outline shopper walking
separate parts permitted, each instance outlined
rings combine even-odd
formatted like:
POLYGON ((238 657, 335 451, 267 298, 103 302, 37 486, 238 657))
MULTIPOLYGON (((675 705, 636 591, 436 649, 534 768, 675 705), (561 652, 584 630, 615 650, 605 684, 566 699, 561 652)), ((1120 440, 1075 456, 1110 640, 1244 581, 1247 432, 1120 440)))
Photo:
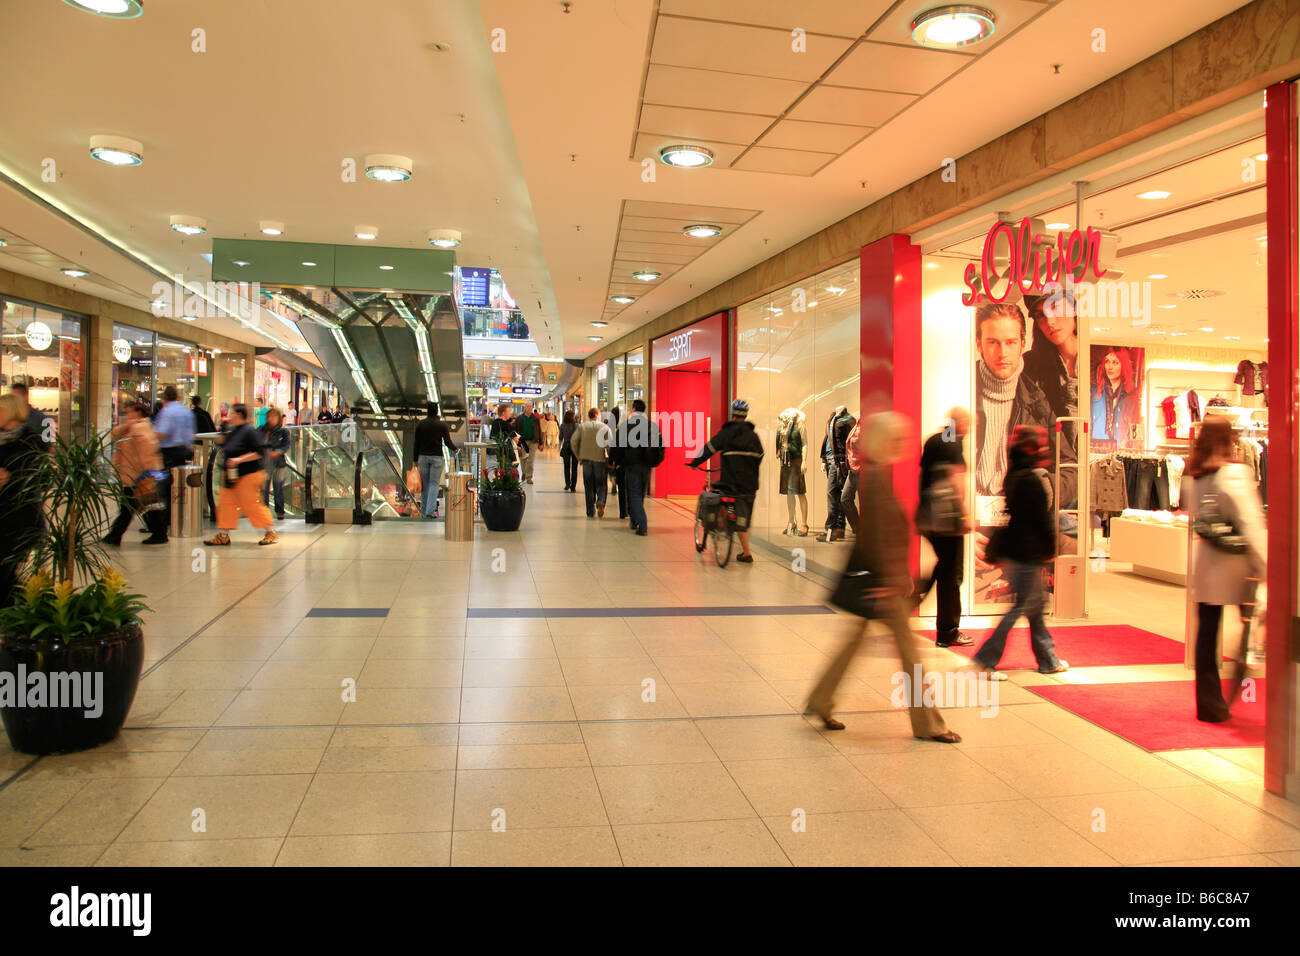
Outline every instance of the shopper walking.
MULTIPOLYGON (((629 520, 625 479, 621 461, 616 453, 611 453, 608 460, 609 478, 612 486, 610 490, 616 494, 619 508, 619 520, 629 520)), ((617 433, 620 426, 621 413, 618 406, 613 406, 608 413, 607 421, 612 433, 617 433)))
POLYGON ((856 539, 858 533, 859 511, 857 506, 858 502, 861 464, 860 443, 862 422, 858 419, 849 433, 846 443, 846 454, 847 474, 841 494, 840 505, 845 518, 856 539))
MULTIPOLYGON (((877 583, 873 593, 878 602, 879 620, 891 631, 896 642, 907 689, 912 730, 915 737, 947 743, 960 742, 960 736, 948 729, 938 708, 924 703, 926 685, 918 648, 918 640, 908 624, 912 583, 908 562, 910 530, 907 519, 893 489, 893 465, 904 457, 913 438, 908 420, 892 411, 868 416, 861 435, 862 469, 860 473, 864 511, 849 567, 863 571, 877 583)), ((805 711, 820 718, 826 730, 842 730, 846 726, 833 716, 835 691, 870 630, 869 620, 854 620, 846 641, 811 692, 805 711)))
POLYGON ((271 406, 267 408, 266 423, 258 429, 259 437, 267 455, 266 470, 267 479, 262 491, 262 503, 267 505, 273 492, 276 520, 285 520, 284 486, 288 473, 287 455, 290 442, 290 434, 283 425, 281 414, 277 407, 271 406))
POLYGON ((521 477, 525 483, 533 483, 533 469, 535 449, 541 438, 540 422, 530 402, 525 405, 523 413, 515 422, 515 429, 519 439, 517 446, 521 477))
POLYGON ((739 539, 742 547, 742 553, 736 557, 739 563, 752 563, 749 529, 754 500, 759 488, 759 479, 764 451, 761 441, 752 423, 747 421, 749 406, 744 399, 735 399, 731 405, 731 418, 705 445, 700 454, 687 464, 696 468, 716 453, 721 458, 719 479, 714 486, 735 496, 739 539))
POLYGON ((194 395, 189 402, 194 419, 194 428, 195 434, 205 434, 214 433, 218 430, 210 414, 203 408, 201 400, 198 395, 194 395))
POLYGON ((1005 573, 1014 594, 1014 604, 1002 617, 994 632, 974 654, 975 667, 999 679, 1006 679, 996 668, 1004 652, 1009 632, 1022 615, 1029 621, 1031 646, 1041 674, 1052 674, 1067 671, 1069 664, 1056 656, 1053 640, 1044 621, 1043 567, 1055 557, 1056 534, 1045 480, 1037 470, 1045 467, 1051 455, 1046 430, 1037 425, 1017 425, 1011 436, 1007 453, 1008 471, 1003 485, 1009 522, 990 539, 986 556, 992 551, 991 562, 1005 564, 1005 573))
POLYGON ((664 461, 665 451, 658 426, 645 415, 645 402, 637 398, 632 404, 633 410, 625 422, 620 425, 612 451, 623 473, 632 530, 642 537, 648 534, 647 522, 644 504, 652 469, 664 461))
POLYGON ((587 420, 574 431, 570 440, 571 449, 580 463, 583 481, 587 517, 604 517, 607 494, 607 477, 608 449, 612 442, 612 433, 608 425, 598 419, 598 409, 594 407, 587 412, 587 420))
POLYGON ((416 427, 414 438, 414 454, 420 477, 423 499, 422 515, 430 519, 438 517, 438 499, 440 483, 445 464, 444 448, 450 449, 454 456, 458 450, 452 439, 449 427, 440 417, 438 403, 431 402, 426 405, 427 415, 416 427))
POLYGON ((204 542, 211 546, 227 546, 232 543, 228 533, 236 529, 241 511, 253 526, 266 531, 258 545, 270 545, 276 543, 278 537, 272 528, 273 522, 270 512, 262 501, 262 488, 264 480, 264 451, 261 445, 259 432, 249 423, 247 406, 235 404, 231 410, 231 432, 224 438, 223 449, 225 476, 219 497, 217 518, 218 534, 204 542))
POLYGON ((11 385, 11 393, 20 401, 25 421, 25 426, 31 434, 35 435, 40 445, 47 451, 53 446, 53 429, 49 427, 54 423, 40 410, 31 405, 29 390, 27 384, 19 382, 11 385))
MULTIPOLYGON (((916 521, 918 530, 925 535, 936 555, 936 563, 929 581, 924 584, 918 598, 918 603, 934 587, 937 601, 936 616, 937 644, 941 647, 972 645, 974 640, 960 631, 962 612, 961 589, 964 573, 964 536, 969 530, 969 517, 956 527, 939 527, 936 523, 935 496, 950 491, 947 482, 960 482, 967 468, 962 443, 970 428, 971 414, 966 408, 956 407, 948 411, 946 426, 925 441, 920 463, 919 494, 916 521)), ((964 507, 965 494, 961 494, 964 517, 970 511, 964 507)))
POLYGON ((133 516, 139 515, 150 533, 143 543, 151 545, 168 543, 168 531, 159 499, 169 497, 170 491, 156 435, 148 417, 146 405, 137 402, 126 406, 125 420, 111 430, 115 440, 114 465, 123 487, 123 494, 118 513, 102 541, 108 545, 119 546, 133 516))
MULTIPOLYGON (((195 430, 195 418, 193 412, 179 402, 179 393, 175 385, 166 385, 163 394, 163 404, 156 417, 154 425, 162 455, 163 469, 170 478, 172 471, 193 459, 192 441, 195 430)), ((170 493, 164 498, 164 527, 170 528, 172 504, 170 493)))
POLYGON ((559 439, 559 425, 554 414, 550 412, 547 412, 543 421, 543 432, 544 448, 548 450, 553 450, 558 447, 559 439))
POLYGON ((40 492, 33 484, 33 474, 39 466, 37 456, 43 452, 39 437, 28 428, 26 408, 18 396, 11 393, 0 396, 0 519, 3 523, 3 532, 0 536, 0 607, 9 607, 14 601, 19 573, 35 544, 35 537, 41 521, 40 492))
POLYGON ((571 445, 571 439, 578 426, 575 413, 571 410, 565 410, 563 424, 558 427, 558 435, 559 451, 564 471, 564 490, 571 493, 575 492, 580 468, 580 463, 571 445))
POLYGON ((1237 688, 1225 700, 1219 670, 1218 635, 1225 605, 1238 605, 1244 626, 1252 616, 1256 588, 1265 575, 1267 545, 1260 499, 1251 467, 1237 462, 1237 447, 1229 421, 1215 416, 1204 420, 1194 443, 1184 479, 1181 500, 1186 503, 1198 538, 1193 573, 1193 594, 1197 604, 1198 621, 1195 654, 1197 720, 1220 723, 1230 718, 1230 704, 1237 688))

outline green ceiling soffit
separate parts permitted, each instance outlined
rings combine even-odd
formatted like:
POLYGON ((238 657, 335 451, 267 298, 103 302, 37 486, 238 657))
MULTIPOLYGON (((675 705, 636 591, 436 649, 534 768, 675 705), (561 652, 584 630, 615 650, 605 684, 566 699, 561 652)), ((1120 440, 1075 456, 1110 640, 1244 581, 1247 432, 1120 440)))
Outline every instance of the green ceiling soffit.
POLYGON ((448 293, 452 292, 455 254, 449 250, 351 246, 250 239, 217 239, 212 246, 212 281, 256 282, 267 285, 334 287, 348 289, 383 289, 427 293, 448 293), (235 265, 236 261, 248 262, 247 266, 235 265), (314 262, 315 266, 304 266, 303 262, 314 262))

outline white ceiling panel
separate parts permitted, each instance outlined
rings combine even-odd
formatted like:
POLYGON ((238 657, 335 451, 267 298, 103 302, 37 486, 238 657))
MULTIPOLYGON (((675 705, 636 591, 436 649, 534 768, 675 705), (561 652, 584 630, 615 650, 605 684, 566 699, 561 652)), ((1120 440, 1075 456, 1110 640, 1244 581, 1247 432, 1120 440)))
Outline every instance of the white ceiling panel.
POLYGON ((860 0, 856 2, 841 0, 803 0, 795 4, 787 0, 660 0, 661 13, 778 27, 788 31, 802 27, 806 32, 848 37, 859 37, 889 8, 893 0, 860 0))
POLYGON ((713 70, 799 80, 808 83, 816 80, 848 47, 852 41, 833 37, 795 38, 786 30, 709 21, 662 16, 658 20, 651 57, 651 63, 689 67, 706 67, 713 70))
POLYGON ((675 203, 654 202, 641 200, 627 200, 624 205, 624 217, 639 217, 679 219, 685 222, 711 222, 722 224, 746 222, 758 214, 759 210, 726 208, 713 206, 675 203))
POLYGON ((647 104, 642 109, 639 124, 639 131, 685 139, 696 139, 745 144, 751 143, 771 122, 775 115, 768 116, 660 106, 647 104))
POLYGON ((835 158, 836 154, 784 149, 775 149, 760 147, 753 147, 735 163, 733 168, 754 171, 809 176, 835 158))
POLYGON ((777 124, 761 141, 761 146, 785 149, 798 149, 838 154, 844 151, 870 132, 870 128, 866 127, 784 120, 777 124))
POLYGON ((807 84, 799 81, 652 64, 647 73, 644 99, 646 103, 746 113, 779 115, 806 89, 807 84))
POLYGON ((790 118, 799 120, 860 125, 874 127, 882 125, 890 118, 914 100, 914 96, 896 93, 820 86, 815 89, 791 111, 790 118))
POLYGON ((829 85, 920 94, 932 89, 971 61, 974 55, 863 41, 825 80, 829 85))

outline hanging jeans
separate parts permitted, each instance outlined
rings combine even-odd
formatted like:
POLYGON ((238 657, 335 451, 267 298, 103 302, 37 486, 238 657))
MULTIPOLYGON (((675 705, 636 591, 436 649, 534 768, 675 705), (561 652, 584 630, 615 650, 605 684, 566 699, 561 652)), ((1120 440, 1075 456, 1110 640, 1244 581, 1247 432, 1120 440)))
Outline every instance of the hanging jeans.
POLYGON ((827 530, 844 530, 846 522, 845 517, 841 504, 843 489, 849 469, 846 462, 841 462, 830 460, 826 462, 827 492, 828 511, 825 526, 827 530))
POLYGON ((1030 628, 1030 642, 1040 673, 1052 673, 1060 664, 1054 650, 1054 642, 1045 624, 1043 612, 1045 602, 1041 579, 1042 565, 1007 561, 1006 573, 1015 596, 1015 603, 1003 616, 992 635, 981 646, 974 656, 974 662, 984 669, 994 669, 1002 658, 1009 633, 1021 616, 1027 617, 1030 628))

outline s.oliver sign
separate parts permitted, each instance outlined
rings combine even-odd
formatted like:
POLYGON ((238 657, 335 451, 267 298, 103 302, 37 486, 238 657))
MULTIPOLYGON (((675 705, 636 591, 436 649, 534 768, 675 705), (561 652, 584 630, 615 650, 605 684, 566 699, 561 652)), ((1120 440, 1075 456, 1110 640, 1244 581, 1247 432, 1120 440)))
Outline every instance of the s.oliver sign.
POLYGON ((1096 228, 1065 230, 1056 233, 1054 244, 1041 219, 1024 218, 1017 226, 1001 220, 991 228, 985 239, 979 264, 968 263, 963 279, 968 291, 962 295, 962 303, 968 306, 986 302, 1006 302, 1018 288, 1020 294, 1039 294, 1050 288, 1059 288, 1078 282, 1097 282, 1110 271, 1101 263, 1112 258, 1118 243, 1118 237, 1096 228))

